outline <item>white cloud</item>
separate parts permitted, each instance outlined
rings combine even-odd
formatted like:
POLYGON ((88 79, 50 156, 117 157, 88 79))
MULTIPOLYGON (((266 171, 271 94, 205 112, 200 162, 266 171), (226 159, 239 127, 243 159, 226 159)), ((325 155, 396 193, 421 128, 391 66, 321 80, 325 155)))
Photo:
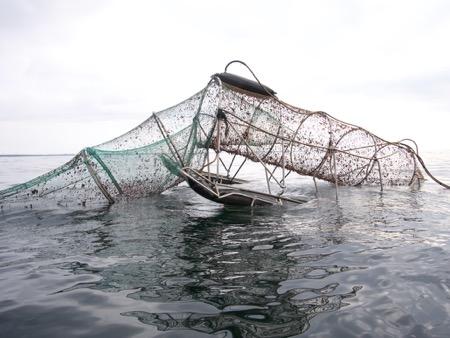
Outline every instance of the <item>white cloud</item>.
MULTIPOLYGON (((150 113, 172 105, 189 96, 205 85, 212 73, 219 72, 229 60, 239 58, 251 65, 263 81, 275 89, 285 101, 309 109, 324 110, 344 120, 364 126, 380 135, 394 140, 409 136, 428 148, 449 148, 450 135, 445 131, 450 107, 450 47, 447 41, 450 34, 450 5, 445 1, 231 1, 222 2, 208 1, 26 1, 0 0, 0 153, 27 153, 74 152, 85 146, 95 144, 121 133, 147 117, 150 113), (43 131, 34 135, 33 130, 43 131)), ((232 71, 243 72, 234 65, 232 71)))

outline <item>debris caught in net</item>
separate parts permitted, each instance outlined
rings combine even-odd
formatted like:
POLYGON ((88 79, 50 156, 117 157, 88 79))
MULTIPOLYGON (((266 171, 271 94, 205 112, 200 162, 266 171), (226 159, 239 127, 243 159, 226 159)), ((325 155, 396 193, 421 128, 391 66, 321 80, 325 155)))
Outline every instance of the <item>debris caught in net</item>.
MULTIPOLYGON (((292 172, 330 182, 337 186, 378 185, 382 190, 385 185, 410 185, 423 179, 419 165, 429 174, 416 150, 405 142, 388 142, 362 128, 341 121, 323 112, 312 112, 286 104, 277 98, 274 91, 260 83, 258 79, 251 81, 226 72, 214 75, 205 88, 188 99, 170 108, 154 114, 136 128, 112 140, 93 147, 85 148, 67 163, 56 169, 25 183, 0 191, 0 205, 23 203, 29 205, 43 200, 52 201, 60 205, 111 203, 124 198, 136 198, 162 192, 191 177, 190 172, 194 172, 212 184, 211 174, 201 174, 211 165, 210 154, 223 152, 238 155, 263 165, 269 180, 277 181, 282 189, 276 196, 283 196, 285 177, 292 172), (271 168, 280 168, 283 174, 277 179, 271 168)), ((225 176, 229 179, 236 175, 228 170, 225 176)), ((449 187, 433 178, 441 185, 449 187)))

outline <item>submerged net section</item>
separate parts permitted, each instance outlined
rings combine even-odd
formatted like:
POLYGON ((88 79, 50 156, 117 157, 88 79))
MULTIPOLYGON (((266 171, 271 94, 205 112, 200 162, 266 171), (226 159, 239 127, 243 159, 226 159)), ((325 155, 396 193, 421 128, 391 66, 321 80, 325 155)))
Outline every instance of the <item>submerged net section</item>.
POLYGON ((186 167, 201 170, 207 161, 208 148, 213 148, 298 173, 341 185, 407 185, 422 177, 418 168, 415 151, 407 144, 387 142, 364 129, 338 120, 323 112, 313 112, 291 106, 270 95, 260 95, 228 85, 215 76, 204 89, 190 98, 166 110, 156 113, 134 129, 112 140, 93 147, 85 148, 70 161, 59 168, 25 183, 0 191, 0 205, 22 203, 29 205, 43 200, 65 205, 76 203, 81 205, 101 203, 111 203, 122 198, 135 198, 162 192, 183 181, 179 174, 180 168, 186 167), (217 123, 218 119, 225 123, 217 123))

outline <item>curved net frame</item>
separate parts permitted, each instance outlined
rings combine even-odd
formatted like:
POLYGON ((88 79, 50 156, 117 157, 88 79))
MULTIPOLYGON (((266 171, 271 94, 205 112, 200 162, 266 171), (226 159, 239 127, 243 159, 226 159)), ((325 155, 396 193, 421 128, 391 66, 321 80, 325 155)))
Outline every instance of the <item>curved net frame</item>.
POLYGON ((136 198, 162 192, 184 181, 179 174, 180 167, 188 167, 200 170, 205 166, 209 148, 215 148, 220 137, 220 151, 241 155, 251 160, 273 165, 294 172, 341 185, 357 186, 362 184, 379 185, 408 185, 422 177, 417 164, 415 151, 407 144, 388 142, 362 128, 338 120, 323 112, 313 112, 291 106, 272 96, 257 95, 221 82, 218 77, 214 77, 203 90, 175 106, 154 114, 140 125, 119 137, 96 146, 85 148, 69 162, 50 172, 25 183, 0 191, 0 205, 23 203, 27 205, 44 200, 50 200, 62 205, 112 203, 122 198, 136 198), (219 110, 223 112, 225 123, 217 124, 219 110))
POLYGON ((233 131, 222 137, 223 150, 233 153, 237 153, 258 162, 258 157, 265 162, 277 166, 284 162, 285 168, 302 175, 306 175, 341 185, 357 186, 362 184, 381 185, 409 185, 422 176, 417 165, 415 152, 410 146, 403 143, 394 143, 386 141, 362 128, 338 120, 323 112, 313 112, 290 106, 274 98, 267 99, 262 102, 241 91, 225 89, 220 106, 226 113, 228 123, 233 131), (242 145, 243 138, 252 149, 242 145))

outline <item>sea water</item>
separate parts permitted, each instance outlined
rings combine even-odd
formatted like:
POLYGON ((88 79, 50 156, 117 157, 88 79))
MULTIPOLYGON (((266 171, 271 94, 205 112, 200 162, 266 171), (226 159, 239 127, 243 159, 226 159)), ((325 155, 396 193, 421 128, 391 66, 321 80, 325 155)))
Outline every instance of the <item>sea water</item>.
MULTIPOLYGON (((307 204, 278 207, 230 208, 205 200, 183 185, 156 196, 117 203, 109 207, 69 209, 57 207, 9 210, 0 212, 0 337, 365 337, 450 337, 450 192, 428 179, 419 187, 386 187, 382 193, 378 187, 339 187, 337 201, 333 184, 319 183, 317 195, 312 180, 291 174, 288 192, 306 198, 307 204)), ((31 178, 67 161, 71 157, 0 157, 0 189, 31 178)), ((450 151, 424 153, 431 172, 444 181, 450 182, 450 151)))

